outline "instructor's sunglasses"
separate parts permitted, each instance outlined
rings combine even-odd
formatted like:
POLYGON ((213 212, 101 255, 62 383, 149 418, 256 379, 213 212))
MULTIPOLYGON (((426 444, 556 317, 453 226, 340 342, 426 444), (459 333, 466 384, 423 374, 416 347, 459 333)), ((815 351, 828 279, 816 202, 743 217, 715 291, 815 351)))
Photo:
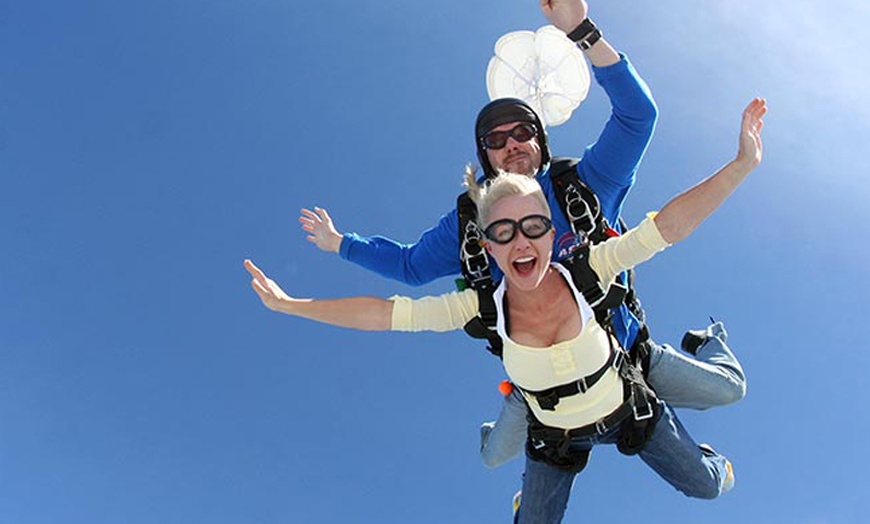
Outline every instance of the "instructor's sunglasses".
POLYGON ((515 237, 518 229, 529 239, 536 239, 545 235, 552 227, 552 222, 548 217, 541 215, 529 215, 517 221, 510 219, 502 219, 492 222, 484 231, 484 235, 491 241, 498 244, 506 244, 512 241, 515 237))
POLYGON ((518 142, 522 143, 527 142, 537 135, 537 131, 534 125, 527 123, 520 123, 511 129, 506 131, 492 131, 484 135, 481 140, 483 146, 487 149, 497 150, 504 148, 507 143, 508 137, 511 137, 518 142))

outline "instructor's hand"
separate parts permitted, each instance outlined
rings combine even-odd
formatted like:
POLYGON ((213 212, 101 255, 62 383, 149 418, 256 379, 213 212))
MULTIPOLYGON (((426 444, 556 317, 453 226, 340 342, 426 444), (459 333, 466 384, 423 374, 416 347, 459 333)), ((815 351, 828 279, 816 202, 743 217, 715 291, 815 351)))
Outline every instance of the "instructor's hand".
POLYGON ((587 16, 588 6, 585 0, 540 0, 540 6, 544 15, 550 23, 567 34, 574 30, 587 16))
POLYGON ((302 208, 299 219, 302 229, 310 234, 305 238, 309 241, 313 243, 319 248, 324 251, 338 253, 343 236, 335 228, 333 222, 326 209, 318 207, 314 207, 314 211, 302 208))

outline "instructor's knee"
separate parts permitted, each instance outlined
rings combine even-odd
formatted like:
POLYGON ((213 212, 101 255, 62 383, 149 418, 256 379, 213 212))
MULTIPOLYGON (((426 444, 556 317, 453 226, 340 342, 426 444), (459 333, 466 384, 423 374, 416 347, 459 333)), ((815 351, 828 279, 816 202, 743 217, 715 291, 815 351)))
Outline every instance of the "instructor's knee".
POLYGON ((741 377, 733 377, 730 381, 729 386, 721 389, 720 405, 722 406, 735 403, 741 400, 745 397, 747 389, 746 380, 741 377))
POLYGON ((689 406, 702 411, 707 409, 729 405, 738 402, 744 398, 747 390, 746 381, 742 377, 732 374, 726 379, 723 377, 714 387, 710 387, 705 390, 703 395, 699 395, 697 402, 689 403, 689 406))
POLYGON ((486 449, 485 449, 481 451, 481 458, 483 463, 485 467, 489 469, 493 469, 498 467, 506 462, 499 457, 493 454, 489 453, 488 454, 486 449))

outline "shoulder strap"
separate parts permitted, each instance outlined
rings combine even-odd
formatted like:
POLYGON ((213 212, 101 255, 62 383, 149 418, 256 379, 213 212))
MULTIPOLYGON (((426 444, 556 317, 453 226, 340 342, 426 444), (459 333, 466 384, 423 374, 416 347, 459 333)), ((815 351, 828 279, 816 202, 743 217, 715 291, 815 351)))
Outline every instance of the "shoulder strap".
MULTIPOLYGON (((550 168, 550 175, 557 198, 563 213, 571 225, 574 232, 582 242, 599 243, 616 234, 601 213, 599 200, 591 188, 581 181, 576 169, 578 159, 560 157, 552 160, 550 168)), ((632 350, 649 340, 649 333, 645 321, 645 313, 636 294, 634 284, 634 269, 629 269, 625 283, 615 283, 607 291, 621 294, 628 308, 641 324, 637 339, 632 350), (623 290, 614 292, 614 285, 623 290)), ((620 216, 619 224, 623 232, 629 229, 620 216)), ((599 293, 604 293, 593 272, 599 293)), ((586 260, 582 272, 591 271, 586 260)), ((602 319, 597 317, 603 313, 596 310, 596 316, 600 324, 602 319)), ((575 285, 582 291, 581 285, 575 278, 575 285)), ((584 296, 590 304, 595 303, 584 294, 584 296)))
POLYGON ((574 284, 591 307, 599 324, 606 329, 610 326, 611 309, 620 306, 624 300, 628 290, 625 285, 615 280, 605 287, 589 263, 590 244, 587 242, 576 249, 571 257, 561 262, 569 271, 574 284))
POLYGON ((477 213, 476 206, 466 192, 457 197, 457 208, 459 221, 460 257, 462 273, 470 286, 476 289, 481 282, 492 281, 488 258, 483 247, 483 235, 476 223, 477 213))
POLYGON ((581 181, 576 170, 578 159, 568 158, 556 158, 551 163, 549 173, 558 202, 564 215, 571 225, 573 231, 578 237, 582 243, 588 240, 597 243, 607 239, 610 226, 601 213, 599 200, 593 191, 581 181))
POLYGON ((483 248, 483 235, 476 223, 477 213, 476 206, 466 192, 460 195, 457 200, 457 208, 459 220, 460 256, 463 277, 465 286, 476 290, 479 304, 479 314, 465 325, 464 329, 470 337, 488 340, 489 345, 486 349, 501 359, 502 353, 502 341, 496 330, 497 313, 493 295, 496 288, 491 275, 488 256, 483 248))

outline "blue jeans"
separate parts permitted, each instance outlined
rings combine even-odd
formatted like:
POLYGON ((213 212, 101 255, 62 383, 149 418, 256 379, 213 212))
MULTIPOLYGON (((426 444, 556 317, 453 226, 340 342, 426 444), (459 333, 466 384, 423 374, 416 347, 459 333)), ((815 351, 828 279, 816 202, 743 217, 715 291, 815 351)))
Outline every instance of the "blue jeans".
MULTIPOLYGON (((671 408, 660 401, 661 415, 653 433, 638 456, 667 482, 689 497, 709 499, 715 498, 720 494, 727 474, 725 457, 714 452, 701 449, 687 432, 671 408)), ((556 524, 562 521, 576 474, 555 468, 544 463, 532 460, 527 457, 522 490, 522 499, 517 520, 517 524, 556 524)), ((618 427, 602 435, 573 440, 572 445, 580 449, 590 449, 595 445, 616 443, 618 427)))
POLYGON ((746 392, 746 380, 741 365, 726 343, 727 333, 721 322, 716 322, 707 328, 707 340, 698 350, 695 357, 679 352, 669 345, 651 344, 650 366, 648 380, 660 398, 675 408, 689 408, 701 410, 733 403, 742 399, 746 392))
MULTIPOLYGON (((726 343, 727 334, 721 322, 716 322, 707 328, 707 339, 694 357, 679 352, 669 345, 651 344, 650 367, 648 381, 655 390, 659 398, 675 408, 690 408, 702 410, 735 402, 743 398, 746 391, 746 382, 742 367, 726 343)), ((526 439, 527 423, 526 418, 527 408, 521 395, 516 391, 506 397, 497 421, 483 424, 481 428, 481 458, 487 467, 493 468, 512 460, 523 451, 526 439)))

